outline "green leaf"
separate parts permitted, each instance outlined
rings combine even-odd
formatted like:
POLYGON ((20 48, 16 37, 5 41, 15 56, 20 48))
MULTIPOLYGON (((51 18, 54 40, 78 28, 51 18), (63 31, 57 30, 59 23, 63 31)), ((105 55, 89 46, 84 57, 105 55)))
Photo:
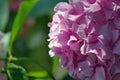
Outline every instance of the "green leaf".
POLYGON ((40 71, 38 72, 30 72, 26 75, 28 76, 30 80, 53 80, 55 79, 51 79, 46 71, 40 71))
POLYGON ((8 6, 8 0, 0 0, 0 31, 4 31, 6 24, 8 20, 8 13, 9 15, 8 6))
POLYGON ((30 72, 26 75, 30 77, 41 78, 48 77, 48 75, 46 71, 42 71, 40 72, 30 72))
POLYGON ((25 20, 26 20, 26 18, 31 10, 38 1, 39 0, 26 0, 22 2, 19 10, 16 17, 12 27, 12 31, 11 36, 9 47, 9 53, 12 49, 12 45, 17 36, 19 35, 25 20))
POLYGON ((12 80, 28 80, 27 73, 25 69, 24 68, 13 63, 8 63, 7 66, 7 70, 10 76, 8 77, 12 80))
POLYGON ((58 63, 59 63, 59 58, 58 57, 54 57, 53 60, 53 69, 52 70, 53 74, 56 72, 58 63))

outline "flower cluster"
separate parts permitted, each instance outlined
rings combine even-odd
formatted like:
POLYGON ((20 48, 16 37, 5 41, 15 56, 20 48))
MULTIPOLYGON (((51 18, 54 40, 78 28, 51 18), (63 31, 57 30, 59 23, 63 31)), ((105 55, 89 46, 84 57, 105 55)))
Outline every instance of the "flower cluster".
POLYGON ((63 67, 68 70, 69 74, 77 80, 119 80, 120 78, 120 0, 69 0, 69 3, 63 2, 58 3, 55 7, 54 9, 55 13, 53 17, 53 21, 48 24, 50 28, 49 39, 48 41, 50 41, 49 46, 50 50, 49 52, 50 56, 59 56, 60 58, 60 62, 63 67))

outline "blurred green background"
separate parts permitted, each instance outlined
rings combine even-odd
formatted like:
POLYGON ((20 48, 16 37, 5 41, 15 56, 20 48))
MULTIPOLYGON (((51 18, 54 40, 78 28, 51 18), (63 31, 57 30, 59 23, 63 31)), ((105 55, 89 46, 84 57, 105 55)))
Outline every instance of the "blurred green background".
MULTIPOLYGON (((17 61, 13 61, 14 64, 20 66, 26 70, 27 72, 26 74, 28 78, 28 80, 74 80, 68 75, 67 71, 64 70, 59 63, 58 57, 52 57, 54 58, 49 57, 48 51, 49 51, 47 39, 48 39, 49 28, 47 27, 48 22, 52 21, 52 17, 54 13, 53 9, 55 5, 59 2, 66 2, 69 0, 38 0, 38 1, 27 16, 27 17, 25 20, 19 35, 18 35, 13 43, 12 50, 12 55, 18 59, 17 61)), ((12 31, 12 26, 15 21, 16 16, 21 5, 22 1, 26 1, 24 0, 0 0, 0 30, 5 34, 7 34, 12 31)), ((13 80, 25 80, 21 78, 20 79, 20 74, 22 74, 14 71, 17 69, 12 69, 11 75, 14 76, 13 80), (18 76, 19 78, 16 77, 18 76)), ((19 21, 17 25, 21 25, 19 23, 19 21)), ((14 31, 16 29, 15 27, 14 31)), ((18 69, 17 70, 18 72, 18 69)))

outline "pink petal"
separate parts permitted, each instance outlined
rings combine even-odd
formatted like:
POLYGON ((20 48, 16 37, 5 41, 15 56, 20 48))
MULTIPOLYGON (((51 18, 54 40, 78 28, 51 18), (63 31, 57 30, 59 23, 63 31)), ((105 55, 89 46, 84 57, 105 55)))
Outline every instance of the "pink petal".
POLYGON ((93 80, 106 80, 104 68, 102 67, 97 67, 95 73, 93 80))
POLYGON ((120 39, 115 45, 113 49, 113 53, 120 55, 120 39))

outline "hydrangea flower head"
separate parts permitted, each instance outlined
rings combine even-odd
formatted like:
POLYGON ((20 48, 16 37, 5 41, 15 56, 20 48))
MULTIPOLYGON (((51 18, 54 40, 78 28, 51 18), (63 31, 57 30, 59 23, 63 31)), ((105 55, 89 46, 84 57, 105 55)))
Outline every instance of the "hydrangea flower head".
POLYGON ((70 75, 77 80, 119 80, 120 78, 120 46, 120 1, 118 0, 69 0, 69 3, 63 2, 58 3, 55 7, 54 9, 55 13, 53 17, 53 21, 48 24, 50 28, 49 39, 50 43, 49 44, 50 51, 49 52, 50 56, 59 56, 61 65, 66 69, 67 69, 70 75))

